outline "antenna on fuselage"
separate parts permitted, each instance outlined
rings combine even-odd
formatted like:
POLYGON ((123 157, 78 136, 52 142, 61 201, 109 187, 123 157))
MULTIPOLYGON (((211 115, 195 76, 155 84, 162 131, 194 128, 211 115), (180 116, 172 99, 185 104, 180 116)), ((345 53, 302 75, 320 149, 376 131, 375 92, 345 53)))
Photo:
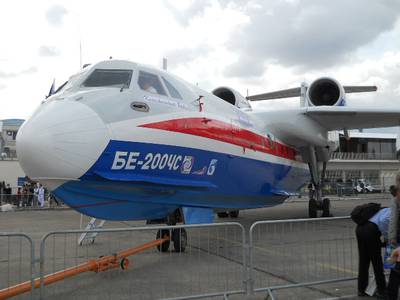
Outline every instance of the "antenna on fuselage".
POLYGON ((164 57, 163 60, 163 67, 162 65, 163 70, 167 71, 167 58, 164 57))

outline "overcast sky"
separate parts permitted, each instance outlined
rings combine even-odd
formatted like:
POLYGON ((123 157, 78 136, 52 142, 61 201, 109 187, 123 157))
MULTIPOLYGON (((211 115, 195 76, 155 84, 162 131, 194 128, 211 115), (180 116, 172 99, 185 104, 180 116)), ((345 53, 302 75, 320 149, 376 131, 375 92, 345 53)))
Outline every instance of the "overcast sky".
MULTIPOLYGON (((348 97, 351 106, 400 106, 400 0, 351 1, 305 0, 207 1, 170 0, 150 1, 14 1, 3 1, 0 11, 0 118, 27 118, 48 92, 54 77, 58 86, 80 68, 79 43, 81 39, 83 63, 92 63, 109 58, 126 59, 161 67, 162 57, 168 57, 169 71, 207 90, 223 85, 231 86, 245 95, 247 88, 253 94, 296 86, 303 80, 310 81, 322 75, 333 76, 344 84, 374 84, 378 86, 378 93, 348 97)), ((256 104, 257 107, 282 107, 282 101, 256 104)), ((284 105, 298 105, 298 99, 283 101, 284 105)))

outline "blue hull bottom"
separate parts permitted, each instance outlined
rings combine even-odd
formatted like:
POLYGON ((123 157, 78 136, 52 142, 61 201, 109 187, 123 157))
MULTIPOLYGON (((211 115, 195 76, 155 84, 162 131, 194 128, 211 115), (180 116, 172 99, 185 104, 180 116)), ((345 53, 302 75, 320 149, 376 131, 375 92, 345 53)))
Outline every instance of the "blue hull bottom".
POLYGON ((84 214, 106 220, 139 220, 164 218, 178 208, 184 207, 241 209, 271 206, 280 204, 289 196, 294 193, 309 180, 309 174, 307 169, 272 163, 215 152, 183 147, 132 142, 111 141, 98 160, 87 173, 78 180, 66 182, 54 191, 55 196, 61 199, 68 205, 84 214))
POLYGON ((275 195, 265 196, 230 196, 203 194, 200 189, 194 194, 192 189, 190 197, 187 193, 187 189, 181 190, 174 186, 159 186, 153 185, 125 183, 119 183, 104 181, 70 181, 61 186, 54 192, 55 196, 61 199, 72 208, 86 215, 107 220, 143 220, 163 218, 170 214, 180 207, 204 207, 218 209, 222 208, 237 209, 256 208, 261 207, 274 206, 282 203, 288 197, 275 195))

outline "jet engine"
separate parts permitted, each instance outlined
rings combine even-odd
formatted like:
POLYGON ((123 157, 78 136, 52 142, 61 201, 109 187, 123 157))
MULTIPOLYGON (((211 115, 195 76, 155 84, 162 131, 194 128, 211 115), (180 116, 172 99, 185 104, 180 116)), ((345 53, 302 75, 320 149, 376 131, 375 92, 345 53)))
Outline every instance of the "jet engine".
POLYGON ((345 91, 343 87, 339 82, 332 78, 326 77, 322 77, 317 79, 311 83, 307 90, 307 95, 306 95, 309 106, 345 106, 345 91))
POLYGON ((248 100, 245 98, 238 92, 231 88, 227 87, 218 87, 212 91, 212 95, 213 94, 218 97, 233 105, 237 106, 239 108, 244 108, 251 109, 251 106, 248 100))

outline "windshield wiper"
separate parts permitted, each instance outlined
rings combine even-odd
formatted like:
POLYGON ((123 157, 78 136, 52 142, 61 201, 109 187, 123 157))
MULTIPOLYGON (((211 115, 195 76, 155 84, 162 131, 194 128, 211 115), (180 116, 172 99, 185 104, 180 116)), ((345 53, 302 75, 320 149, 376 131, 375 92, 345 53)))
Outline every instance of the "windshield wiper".
POLYGON ((127 83, 123 83, 120 89, 120 93, 121 92, 124 90, 125 86, 126 84, 127 86, 127 83))

